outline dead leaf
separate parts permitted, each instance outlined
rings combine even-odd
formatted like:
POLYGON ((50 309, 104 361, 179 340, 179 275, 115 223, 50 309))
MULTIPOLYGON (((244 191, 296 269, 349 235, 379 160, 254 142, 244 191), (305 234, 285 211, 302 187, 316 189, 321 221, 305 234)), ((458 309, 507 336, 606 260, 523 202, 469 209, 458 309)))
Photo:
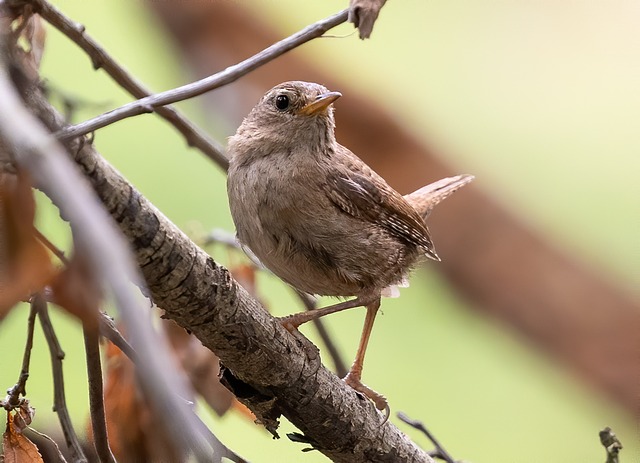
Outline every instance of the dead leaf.
POLYGON ((33 6, 26 4, 19 12, 15 12, 13 17, 3 18, 3 22, 11 21, 11 28, 14 42, 16 46, 12 48, 13 55, 21 62, 24 71, 29 79, 34 81, 39 79, 38 71, 44 51, 46 36, 46 31, 42 18, 38 15, 33 13, 33 6))
POLYGON ((32 293, 39 290, 51 280, 56 272, 49 253, 45 247, 36 239, 34 232, 35 202, 30 182, 26 174, 20 171, 15 175, 0 171, 0 321, 18 301, 27 300, 32 293))
POLYGON ((232 405, 235 397, 220 383, 218 377, 220 369, 219 358, 210 350, 204 346, 195 336, 191 335, 184 329, 171 320, 163 319, 163 327, 174 353, 194 389, 220 417, 224 415, 232 405))
POLYGON ((3 449, 4 463, 45 463, 35 444, 31 441, 19 431, 14 423, 15 415, 8 413, 7 418, 7 424, 6 429, 3 435, 3 449))
POLYGON ((50 285, 52 291, 51 302, 55 303, 82 320, 91 329, 97 328, 100 303, 102 299, 102 291, 92 267, 85 254, 79 251, 77 245, 72 256, 67 265, 53 280, 50 285))
MULTIPOLYGON (((157 425, 158 420, 170 420, 170 417, 158 417, 154 415, 137 384, 134 365, 116 346, 109 342, 106 351, 105 387, 104 399, 107 428, 111 450, 118 461, 123 462, 164 461, 180 461, 177 454, 170 444, 171 440, 164 433, 163 429, 157 425)), ((89 427, 89 439, 91 439, 90 425, 89 427)))
POLYGON ((369 38, 380 11, 386 2, 386 0, 350 0, 349 17, 349 21, 353 23, 359 30, 359 38, 364 39, 369 38))
POLYGON ((31 424, 33 419, 35 415, 35 408, 31 407, 28 399, 22 399, 20 406, 17 409, 17 411, 13 419, 14 424, 19 432, 21 432, 31 424))
POLYGON ((245 262, 240 263, 229 266, 229 270, 235 280, 251 295, 258 299, 256 281, 256 268, 253 264, 245 262))

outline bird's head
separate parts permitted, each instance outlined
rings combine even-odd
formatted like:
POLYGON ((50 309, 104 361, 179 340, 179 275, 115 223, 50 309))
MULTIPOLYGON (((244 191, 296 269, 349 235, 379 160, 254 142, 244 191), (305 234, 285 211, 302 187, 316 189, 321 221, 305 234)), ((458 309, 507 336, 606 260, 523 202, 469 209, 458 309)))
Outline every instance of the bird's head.
POLYGON ((338 92, 331 92, 325 87, 318 84, 299 81, 291 81, 277 85, 267 92, 244 120, 235 136, 231 138, 230 145, 239 141, 260 143, 263 154, 279 149, 287 150, 293 147, 306 146, 312 148, 317 144, 334 143, 334 120, 332 103, 342 95, 338 92))

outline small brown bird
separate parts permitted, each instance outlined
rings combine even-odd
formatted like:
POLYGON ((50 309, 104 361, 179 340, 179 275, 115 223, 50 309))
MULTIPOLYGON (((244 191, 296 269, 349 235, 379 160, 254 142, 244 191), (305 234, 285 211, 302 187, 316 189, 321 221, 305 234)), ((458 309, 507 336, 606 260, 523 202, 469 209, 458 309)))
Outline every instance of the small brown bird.
POLYGON ((439 260, 424 220, 432 208, 451 193, 474 178, 466 175, 441 180, 403 197, 355 155, 336 141, 332 103, 342 95, 317 84, 295 81, 280 84, 266 93, 229 140, 228 197, 239 241, 250 249, 267 268, 293 287, 309 294, 356 298, 324 308, 297 314, 282 319, 284 325, 291 330, 306 322, 324 315, 353 307, 366 306, 367 313, 357 356, 344 382, 371 399, 378 409, 388 411, 387 399, 362 383, 361 376, 366 347, 382 295, 404 282, 407 274, 421 256, 439 260))

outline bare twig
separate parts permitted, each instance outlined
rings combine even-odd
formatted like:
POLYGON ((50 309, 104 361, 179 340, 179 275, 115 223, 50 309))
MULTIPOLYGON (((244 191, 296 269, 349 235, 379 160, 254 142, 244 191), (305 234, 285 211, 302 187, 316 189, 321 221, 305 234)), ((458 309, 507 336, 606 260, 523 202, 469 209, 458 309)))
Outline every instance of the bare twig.
POLYGON ((129 117, 152 112, 158 108, 194 97, 228 84, 304 43, 320 36, 332 28, 347 21, 348 10, 344 10, 339 13, 317 22, 290 36, 272 45, 247 59, 220 72, 195 82, 173 89, 143 98, 120 107, 82 123, 65 128, 56 134, 59 139, 66 140, 81 136, 129 117))
MULTIPOLYGON (((4 63, 0 61, 0 135, 11 150, 16 162, 30 172, 36 184, 53 202, 70 221, 76 234, 81 252, 85 252, 97 275, 110 291, 122 318, 132 337, 133 346, 141 359, 137 368, 142 387, 159 417, 171 417, 171 426, 178 428, 181 432, 166 432, 182 455, 193 454, 199 461, 221 461, 221 457, 233 453, 221 444, 194 413, 179 397, 186 397, 186 381, 165 358, 171 358, 166 344, 153 328, 149 320, 150 312, 142 310, 145 304, 143 297, 133 285, 143 287, 142 280, 133 263, 126 244, 104 209, 98 207, 99 201, 61 147, 37 119, 27 111, 10 81, 4 63)), ((169 425, 169 420, 159 420, 160 425, 169 425)), ((37 90, 30 88, 29 92, 32 96, 37 90)), ((20 84, 29 85, 24 80, 20 84)))
POLYGON ((56 455, 61 463, 67 463, 67 461, 61 451, 57 443, 49 436, 29 426, 28 425, 28 429, 51 444, 54 448, 56 455))
POLYGON ((621 443, 611 428, 607 426, 599 432, 600 442, 605 448, 607 455, 606 463, 619 463, 619 452, 623 447, 621 443))
POLYGON ((83 329, 87 367, 89 390, 90 412, 94 446, 100 463, 117 463, 109 446, 104 405, 103 386, 103 380, 100 353, 99 344, 99 334, 95 327, 90 327, 84 324, 83 329))
POLYGON ((74 462, 89 462, 85 456, 74 428, 67 407, 64 386, 64 379, 62 365, 62 361, 65 355, 59 343, 49 316, 47 303, 43 296, 39 294, 35 294, 32 299, 32 303, 36 309, 49 348, 51 360, 54 392, 54 411, 57 413, 64 436, 74 462))
POLYGON ((113 343, 117 347, 134 363, 138 363, 138 357, 135 351, 116 327, 114 321, 108 314, 101 312, 98 320, 100 333, 103 336, 113 343))
MULTIPOLYGON (((95 69, 102 68, 117 83, 137 99, 148 97, 153 93, 134 77, 101 47, 99 43, 85 33, 84 26, 69 19, 62 12, 45 0, 27 0, 38 14, 70 39, 89 55, 95 69)), ((172 125, 183 135, 189 146, 197 148, 201 151, 210 159, 226 170, 228 162, 224 154, 224 148, 216 141, 190 121, 176 109, 171 107, 159 107, 154 110, 172 125)))
POLYGON ((26 396, 26 384, 29 374, 30 357, 33 345, 33 339, 35 320, 37 309, 32 298, 30 305, 30 310, 27 325, 27 338, 24 351, 22 365, 20 375, 18 381, 12 388, 8 390, 8 394, 4 401, 1 401, 3 407, 8 411, 20 406, 21 402, 20 396, 26 396))
POLYGON ((433 434, 425 427, 423 423, 417 420, 413 420, 400 411, 397 415, 400 420, 412 427, 422 432, 435 446, 435 450, 428 453, 434 458, 438 458, 449 463, 458 463, 445 449, 433 434))
POLYGON ((64 265, 69 265, 69 261, 62 250, 61 250, 56 246, 43 234, 36 228, 34 226, 33 232, 36 238, 56 256, 64 265))

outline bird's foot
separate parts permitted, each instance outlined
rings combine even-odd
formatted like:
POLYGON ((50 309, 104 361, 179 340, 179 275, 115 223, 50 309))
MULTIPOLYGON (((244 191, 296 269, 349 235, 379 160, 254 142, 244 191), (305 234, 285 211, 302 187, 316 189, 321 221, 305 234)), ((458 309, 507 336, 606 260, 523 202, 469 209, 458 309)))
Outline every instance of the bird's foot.
POLYGON ((359 377, 349 372, 344 378, 345 383, 356 391, 359 392, 372 401, 375 405, 377 409, 384 412, 384 419, 382 423, 383 424, 388 420, 390 413, 390 408, 386 398, 363 383, 359 377))

